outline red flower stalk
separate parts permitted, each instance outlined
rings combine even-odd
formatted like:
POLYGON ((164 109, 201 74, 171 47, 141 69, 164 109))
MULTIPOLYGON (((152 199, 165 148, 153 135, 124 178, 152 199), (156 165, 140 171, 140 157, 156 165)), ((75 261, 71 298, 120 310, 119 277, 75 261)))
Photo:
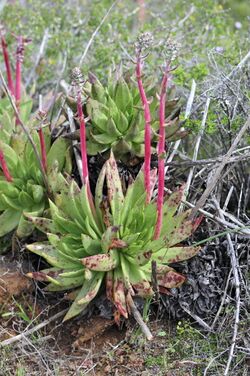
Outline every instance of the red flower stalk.
POLYGON ((86 138, 86 126, 85 122, 82 107, 81 96, 81 92, 82 91, 78 90, 77 99, 77 109, 80 125, 80 141, 81 155, 82 161, 83 177, 82 175, 83 184, 89 184, 88 168, 87 157, 86 138))
MULTIPOLYGON (((48 171, 47 170, 47 158, 46 147, 42 125, 38 131, 40 144, 41 155, 42 159, 42 164, 44 172, 48 171)), ((40 107, 37 117, 37 119, 43 123, 47 116, 47 113, 41 109, 41 107, 39 104, 39 109, 40 107)), ((40 96, 39 99, 40 101, 40 96)))
MULTIPOLYGON (((15 92, 16 106, 18 110, 19 110, 21 98, 21 91, 22 71, 22 65, 24 57, 24 39, 22 36, 18 36, 17 40, 16 59, 16 79, 15 92)), ((16 121, 16 124, 19 124, 18 118, 16 121)))
POLYGON ((7 45, 5 38, 2 31, 1 32, 1 42, 4 59, 6 69, 7 77, 8 87, 12 95, 14 96, 15 93, 14 88, 14 84, 13 84, 11 68, 9 56, 8 52, 7 45))
POLYGON ((82 179, 84 186, 86 183, 87 187, 87 192, 90 206, 92 210, 93 214, 95 214, 95 209, 91 192, 90 187, 89 181, 88 166, 87 156, 86 135, 86 126, 82 108, 81 95, 81 91, 79 86, 77 96, 77 109, 80 125, 80 146, 81 150, 82 166, 82 179))
POLYGON ((0 148, 0 166, 1 166, 5 177, 8 182, 12 182, 12 180, 13 180, 8 168, 7 165, 4 155, 3 151, 0 148))
POLYGON ((158 239, 160 235, 162 226, 163 209, 164 193, 165 171, 165 117, 166 95, 166 91, 167 87, 169 70, 168 64, 165 69, 161 84, 160 98, 159 117, 159 130, 158 153, 158 185, 157 208, 157 219, 154 236, 154 239, 158 239))
POLYGON ((143 85, 142 80, 142 59, 140 55, 138 55, 136 65, 136 74, 139 91, 144 110, 145 126, 145 134, 144 138, 145 152, 144 175, 144 181, 146 193, 146 203, 148 204, 150 201, 150 175, 151 153, 151 117, 149 104, 146 95, 143 85))

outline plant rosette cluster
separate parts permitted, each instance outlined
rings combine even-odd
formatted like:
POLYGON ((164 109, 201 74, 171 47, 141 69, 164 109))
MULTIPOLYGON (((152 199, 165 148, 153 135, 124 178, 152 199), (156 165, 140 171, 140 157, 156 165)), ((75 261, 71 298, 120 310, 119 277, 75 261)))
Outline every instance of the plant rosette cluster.
MULTIPOLYGON (((109 152, 112 148, 115 158, 127 162, 134 157, 144 157, 144 129, 145 123, 143 110, 137 84, 132 78, 119 76, 118 78, 109 80, 105 87, 95 76, 91 75, 89 81, 84 84, 82 91, 87 97, 84 108, 86 117, 89 121, 87 128, 87 149, 88 155, 109 152)), ((174 141, 185 136, 187 132, 180 130, 179 120, 177 114, 180 107, 179 99, 175 95, 174 85, 168 92, 168 98, 166 102, 166 139, 169 141, 174 141)), ((151 130, 152 130, 151 141, 151 152, 155 154, 158 137, 158 132, 159 127, 158 114, 159 102, 156 95, 158 89, 153 79, 146 79, 145 85, 147 96, 150 101, 150 111, 152 115, 151 130)), ((74 102, 74 97, 69 97, 68 99, 72 106, 74 102)))
MULTIPOLYGON (((105 162, 98 179, 93 203, 89 198, 86 183, 80 190, 75 181, 71 181, 61 178, 64 183, 59 194, 55 196, 55 202, 50 201, 50 210, 51 218, 39 218, 29 216, 29 220, 41 231, 47 234, 48 241, 39 242, 27 245, 28 250, 44 258, 52 267, 41 271, 29 273, 28 276, 40 281, 50 282, 46 287, 46 291, 63 291, 73 289, 74 293, 70 294, 74 301, 66 315, 65 320, 74 317, 84 310, 95 297, 105 283, 107 296, 114 305, 116 310, 115 318, 122 316, 127 318, 131 311, 131 298, 136 295, 143 297, 153 296, 151 262, 156 261, 156 270, 157 282, 160 292, 167 293, 169 289, 180 286, 185 280, 184 276, 176 272, 169 264, 185 260, 190 258, 197 254, 199 247, 185 246, 180 244, 192 234, 200 222, 200 218, 193 223, 188 219, 189 211, 176 214, 183 195, 183 186, 164 200, 162 227, 160 235, 156 240, 154 235, 157 218, 157 206, 155 200, 151 198, 149 205, 145 203, 146 195, 142 170, 124 193, 115 159, 112 152, 110 158, 105 162)), ((151 191, 153 191, 156 180, 156 173, 153 169, 151 173, 151 191)))
MULTIPOLYGON (((9 133, 6 131, 6 142, 0 141, 0 149, 5 161, 7 172, 8 170, 7 180, 4 171, 0 171, 0 237, 4 236, 15 229, 18 237, 22 238, 32 234, 34 227, 26 218, 24 214, 27 214, 39 216, 43 214, 44 210, 48 208, 48 196, 39 164, 31 144, 24 135, 17 135, 14 133, 9 137, 9 133)), ((48 179, 51 192, 56 191, 57 183, 57 176, 59 171, 71 171, 71 159, 67 140, 58 139, 52 144, 49 132, 45 132, 44 139, 47 156, 47 168, 46 172, 48 179)), ((31 133, 36 146, 37 150, 41 158, 40 141, 36 130, 31 133)))

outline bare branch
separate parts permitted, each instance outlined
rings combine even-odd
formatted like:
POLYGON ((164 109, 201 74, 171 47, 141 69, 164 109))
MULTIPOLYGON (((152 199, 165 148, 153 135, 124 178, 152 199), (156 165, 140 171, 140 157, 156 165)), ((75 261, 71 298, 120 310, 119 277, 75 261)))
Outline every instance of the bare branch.
POLYGON ((249 116, 246 122, 241 129, 237 135, 230 148, 226 154, 215 172, 213 177, 212 178, 210 183, 196 204, 190 216, 190 219, 194 219, 195 216, 200 208, 203 207, 208 197, 213 190, 219 179, 220 179, 221 173, 225 166, 228 162, 233 152, 241 140, 244 134, 250 126, 250 118, 249 116))
POLYGON ((26 338, 26 337, 43 328, 52 322, 56 320, 60 317, 64 315, 68 310, 69 309, 64 309, 66 310, 61 311, 48 319, 39 324, 32 328, 23 332, 18 335, 5 340, 1 342, 0 343, 0 347, 4 347, 26 338))

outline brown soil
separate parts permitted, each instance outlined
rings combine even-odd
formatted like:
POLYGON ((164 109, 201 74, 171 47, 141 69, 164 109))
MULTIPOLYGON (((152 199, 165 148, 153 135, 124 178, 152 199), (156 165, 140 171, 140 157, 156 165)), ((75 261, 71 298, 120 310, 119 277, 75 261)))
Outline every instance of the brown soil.
MULTIPOLYGON (((62 324, 62 318, 52 322, 43 329, 28 337, 28 341, 24 340, 18 341, 7 348, 0 348, 0 357, 3 363, 2 370, 0 368, 0 376, 10 376, 15 375, 22 371, 21 375, 30 376, 35 375, 39 376, 48 375, 62 376, 93 375, 97 376, 108 375, 165 375, 185 375, 181 373, 161 373, 162 365, 151 365, 147 363, 147 358, 152 358, 163 355, 166 344, 166 337, 158 336, 158 332, 171 332, 166 323, 154 321, 150 325, 155 340, 148 344, 139 332, 136 335, 134 323, 128 322, 119 329, 113 321, 97 316, 91 316, 90 318, 80 317, 62 324), (44 369, 44 361, 50 371, 44 369), (42 353, 43 363, 41 363, 40 354, 42 353)), ((28 327, 32 327, 64 309, 68 302, 62 301, 59 305, 47 307, 45 301, 35 295, 33 283, 19 270, 17 263, 7 262, 1 262, 0 271, 0 308, 0 341, 10 338, 25 331, 28 327)))
POLYGON ((31 281, 26 277, 22 274, 20 270, 17 270, 15 266, 13 268, 13 263, 6 264, 0 266, 0 305, 4 304, 12 298, 10 297, 15 297, 19 296, 23 293, 28 291, 31 292, 33 285, 31 281))

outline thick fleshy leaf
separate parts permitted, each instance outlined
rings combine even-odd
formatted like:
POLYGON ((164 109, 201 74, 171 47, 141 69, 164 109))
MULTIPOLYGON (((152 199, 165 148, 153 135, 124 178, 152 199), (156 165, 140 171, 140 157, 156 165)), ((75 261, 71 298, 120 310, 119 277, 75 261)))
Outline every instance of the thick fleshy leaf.
POLYGON ((89 236, 84 234, 81 234, 82 243, 83 247, 88 255, 94 255, 99 253, 101 249, 101 241, 98 239, 93 239, 89 236))
POLYGON ((86 308, 89 303, 96 295, 97 294, 101 284, 103 277, 103 273, 95 273, 95 274, 91 280, 85 282, 82 287, 66 315, 63 321, 69 320, 70 319, 74 317, 80 313, 86 308))
POLYGON ((122 225, 121 230, 122 232, 124 230, 126 225, 126 221, 131 209, 135 206, 138 199, 145 195, 144 179, 142 170, 140 171, 135 180, 128 188, 125 196, 123 205, 121 211, 121 221, 122 225))
POLYGON ((112 271, 108 271, 106 274, 106 294, 107 298, 111 301, 113 300, 113 292, 114 276, 114 272, 112 271))
POLYGON ((108 109, 107 107, 102 105, 98 102, 96 100, 92 100, 92 99, 88 101, 87 105, 87 109, 88 113, 90 116, 92 121, 99 130, 105 132, 106 130, 107 123, 108 119, 107 115, 105 115, 104 110, 107 114, 108 113, 108 109))
POLYGON ((119 270, 115 270, 114 273, 113 295, 113 302, 119 312, 123 317, 128 318, 128 315, 126 303, 125 288, 122 276, 122 274, 119 270))
POLYGON ((64 269, 54 268, 46 269, 36 272, 28 273, 28 276, 40 281, 49 282, 51 284, 46 287, 46 291, 60 291, 67 290, 81 286, 84 282, 85 278, 83 269, 74 269, 64 272, 64 269))
POLYGON ((41 202, 44 197, 44 188, 42 186, 33 184, 32 187, 31 185, 33 199, 35 203, 37 203, 41 202))
POLYGON ((10 209, 13 209, 17 211, 22 211, 23 208, 20 202, 18 197, 14 198, 10 198, 6 196, 4 195, 6 194, 2 194, 1 197, 2 204, 6 207, 10 209))
POLYGON ((16 233, 19 238, 24 238, 32 234, 34 227, 33 223, 28 220, 27 219, 23 214, 22 215, 20 218, 17 228, 16 233))
POLYGON ((31 221, 36 228, 40 231, 44 233, 50 233, 57 232, 57 229, 54 223, 51 219, 39 217, 30 216, 28 213, 25 213, 25 215, 29 221, 31 221))
POLYGON ((148 280, 143 280, 142 281, 132 285, 134 289, 136 294, 144 298, 152 297, 154 294, 153 290, 148 280))
POLYGON ((0 181, 0 192, 3 192, 5 195, 6 196, 10 198, 16 198, 18 196, 19 192, 19 191, 15 186, 13 183, 1 180, 0 181))
POLYGON ((132 107, 132 103, 133 99, 128 86, 124 79, 123 80, 122 78, 117 81, 115 92, 115 102, 117 106, 121 111, 125 112, 126 110, 130 111, 132 107))
POLYGON ((116 268, 119 262, 119 257, 116 250, 111 251, 107 254, 99 254, 92 256, 86 257, 81 260, 84 266, 89 269, 91 270, 104 272, 112 270, 116 268))
POLYGON ((96 184, 95 193, 95 203, 96 213, 103 230, 105 229, 105 223, 103 220, 103 213, 102 209, 103 201, 103 191, 104 183, 106 175, 106 164, 104 164, 100 173, 96 184))
POLYGON ((180 226, 176 226, 176 229, 170 235, 170 246, 173 246, 180 243, 190 237, 194 232, 196 228, 196 222, 188 220, 183 221, 180 226))
POLYGON ((18 156, 14 150, 8 145, 4 143, 0 140, 0 148, 3 152, 8 168, 10 170, 11 176, 15 170, 19 160, 18 156))
POLYGON ((174 271, 170 271, 164 274, 157 274, 157 283, 161 286, 165 287, 166 288, 176 288, 180 287, 185 281, 186 279, 187 278, 182 275, 174 271))
POLYGON ((55 142, 52 145, 48 153, 47 154, 47 163, 49 171, 55 168, 55 164, 57 164, 57 170, 60 171, 62 170, 65 163, 65 156, 67 152, 68 148, 68 141, 62 138, 57 138, 55 142))
POLYGON ((21 212, 13 209, 6 209, 0 216, 0 237, 1 237, 5 235, 15 229, 19 222, 20 218, 22 214, 21 212))
POLYGON ((87 189, 87 184, 83 185, 80 194, 80 213, 82 212, 86 215, 85 224, 87 230, 92 237, 98 238, 98 236, 101 236, 101 232, 95 216, 94 216, 90 206, 88 194, 87 189), (92 235, 91 228, 93 232, 93 234, 92 235))
POLYGON ((68 258, 47 242, 40 243, 38 242, 36 243, 30 244, 26 246, 27 249, 32 252, 42 257, 51 265, 59 268, 68 269, 76 268, 78 266, 76 265, 81 265, 80 261, 78 260, 73 261, 68 259, 68 258))
POLYGON ((152 259, 160 262, 168 264, 169 263, 175 263, 186 260, 194 256, 200 251, 200 247, 184 246, 182 247, 181 247, 164 248, 157 252, 152 255, 152 259))
POLYGON ((56 226, 61 232, 65 234, 70 233, 80 236, 81 232, 81 228, 74 222, 64 218, 63 217, 57 207, 52 201, 49 202, 50 206, 50 207, 52 218, 56 226))
POLYGON ((109 159, 106 163, 106 177, 109 201, 111 208, 113 219, 114 220, 113 225, 118 225, 120 221, 121 210, 124 202, 124 196, 123 194, 121 182, 116 162, 113 154, 111 150, 111 154, 109 159))
POLYGON ((184 197, 185 185, 183 185, 174 192, 165 200, 164 205, 163 214, 164 216, 169 218, 173 216, 176 212, 178 208, 181 203, 181 201, 183 198, 184 197))
POLYGON ((117 226, 111 226, 107 228, 107 229, 102 236, 101 243, 102 250, 105 252, 107 252, 111 249, 111 245, 114 238, 115 240, 118 236, 119 227, 117 226))
POLYGON ((94 99, 100 101, 98 102, 102 102, 105 101, 106 93, 106 92, 100 81, 95 77, 95 81, 94 82, 91 86, 91 94, 94 99))
POLYGON ((92 282, 88 291, 85 295, 79 299, 77 296, 76 301, 77 305, 81 305, 80 306, 87 303, 88 304, 91 300, 95 299, 94 298, 97 294, 100 288, 104 275, 104 273, 100 272, 99 272, 95 274, 92 280, 92 282))

